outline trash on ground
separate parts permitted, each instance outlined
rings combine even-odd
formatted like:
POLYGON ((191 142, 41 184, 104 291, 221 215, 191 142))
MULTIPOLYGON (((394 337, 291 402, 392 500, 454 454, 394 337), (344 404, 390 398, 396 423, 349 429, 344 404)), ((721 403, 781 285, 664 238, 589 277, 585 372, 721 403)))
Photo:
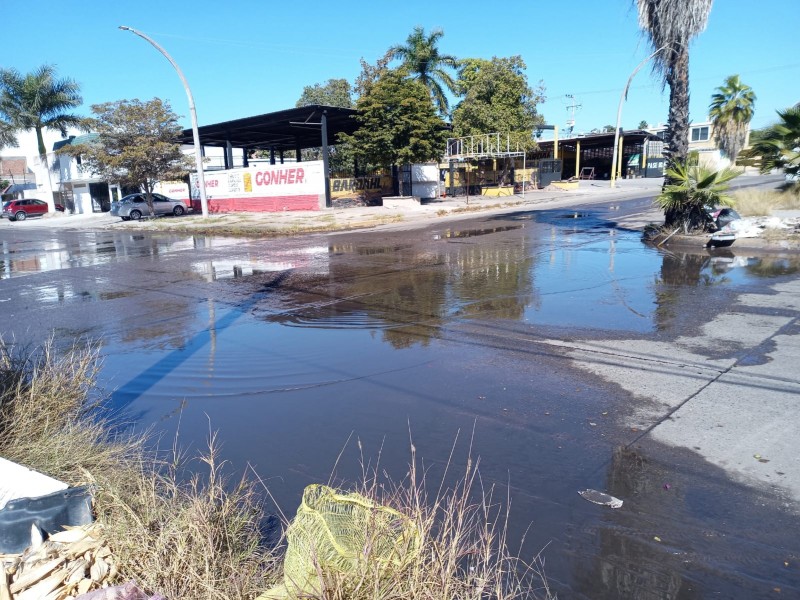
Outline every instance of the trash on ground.
POLYGON ((0 509, 3 509, 8 502, 16 499, 37 497, 68 489, 67 484, 8 460, 0 457, 0 509))
POLYGON ((306 487, 296 516, 286 531, 287 547, 284 563, 284 584, 263 593, 258 600, 278 598, 297 598, 320 594, 319 573, 334 574, 343 578, 352 577, 355 584, 365 569, 401 570, 419 555, 421 542, 418 530, 410 518, 391 508, 380 505, 357 493, 342 493, 323 485, 312 484, 306 487), (369 546, 369 552, 363 552, 369 546))
POLYGON ((578 492, 582 497, 590 502, 600 505, 607 506, 614 509, 619 508, 623 505, 623 501, 611 495, 592 489, 587 489, 578 492))
POLYGON ((93 522, 91 489, 86 486, 62 489, 39 497, 20 497, 8 501, 0 511, 0 553, 20 553, 30 546, 52 534, 60 531, 67 526, 83 526, 93 522))
MULTIPOLYGON (((111 551, 102 536, 102 532, 99 523, 80 527, 69 528, 53 534, 36 547, 29 547, 20 553, 0 554, 0 572, 5 576, 0 579, 0 598, 15 600, 26 600, 75 597, 84 598, 83 594, 107 586, 117 573, 111 551)), ((116 598, 120 600, 148 600, 147 596, 118 596, 88 596, 89 600, 96 600, 116 598)))
POLYGON ((139 588, 133 580, 123 585, 99 589, 77 597, 76 600, 167 600, 162 596, 157 594, 152 596, 149 595, 139 588))

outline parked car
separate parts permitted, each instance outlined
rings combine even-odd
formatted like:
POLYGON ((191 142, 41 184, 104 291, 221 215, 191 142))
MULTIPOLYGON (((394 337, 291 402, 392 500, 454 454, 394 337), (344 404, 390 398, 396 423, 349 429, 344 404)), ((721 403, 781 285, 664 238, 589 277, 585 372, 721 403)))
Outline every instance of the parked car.
MULTIPOLYGON (((145 193, 136 193, 125 196, 120 200, 112 202, 110 213, 113 216, 119 216, 123 221, 134 220, 150 215, 150 210, 147 204, 145 193)), ((160 194, 152 193, 153 203, 153 207, 155 215, 164 215, 171 214, 176 216, 180 216, 184 214, 189 210, 187 205, 183 201, 171 199, 160 194)))
MULTIPOLYGON (((41 216, 48 213, 49 210, 46 202, 38 199, 20 199, 16 200, 8 201, 3 204, 1 216, 7 218, 11 221, 22 221, 31 216, 41 216)), ((65 208, 61 204, 55 203, 55 211, 64 212, 65 208)))

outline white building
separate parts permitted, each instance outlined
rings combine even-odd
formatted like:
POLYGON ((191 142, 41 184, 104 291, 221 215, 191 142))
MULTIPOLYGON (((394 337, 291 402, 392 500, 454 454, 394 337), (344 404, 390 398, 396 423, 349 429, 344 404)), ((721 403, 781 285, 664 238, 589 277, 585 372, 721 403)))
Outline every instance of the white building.
POLYGON ((119 200, 122 196, 122 191, 119 184, 111 184, 83 168, 80 156, 71 156, 57 153, 58 150, 68 145, 76 145, 90 142, 98 134, 85 134, 76 136, 70 136, 57 142, 53 146, 53 152, 48 155, 48 161, 51 167, 54 197, 59 199, 69 212, 79 214, 109 212, 111 201, 119 200))
POLYGON ((59 148, 72 143, 81 143, 90 139, 92 134, 82 135, 76 131, 71 131, 67 137, 63 137, 59 132, 46 130, 43 133, 45 147, 49 149, 47 155, 47 168, 39 155, 37 138, 34 130, 18 132, 17 137, 17 146, 2 149, 0 156, 4 159, 24 157, 33 176, 28 178, 27 189, 18 190, 24 198, 36 198, 45 200, 50 196, 54 201, 64 205, 68 211, 77 214, 100 213, 110 211, 110 201, 121 197, 121 190, 119 185, 106 182, 80 168, 80 159, 55 153, 59 148))
MULTIPOLYGON (((709 120, 704 122, 691 123, 689 131, 689 155, 690 161, 696 156, 698 164, 716 170, 731 166, 731 160, 724 156, 719 148, 713 125, 709 120)), ((666 125, 660 124, 655 127, 646 129, 647 132, 655 134, 663 139, 666 129, 666 125)), ((748 128, 745 145, 749 145, 749 126, 748 128)))

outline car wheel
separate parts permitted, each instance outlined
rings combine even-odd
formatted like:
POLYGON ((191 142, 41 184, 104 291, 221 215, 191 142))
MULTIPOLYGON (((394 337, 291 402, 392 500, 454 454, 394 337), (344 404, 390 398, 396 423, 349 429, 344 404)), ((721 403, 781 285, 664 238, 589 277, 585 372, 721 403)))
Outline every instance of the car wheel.
POLYGON ((180 216, 184 214, 185 210, 183 206, 175 206, 173 210, 173 214, 176 216, 180 216))
POLYGON ((23 221, 25 220, 27 216, 25 212, 24 211, 20 211, 15 214, 15 220, 19 221, 23 221))
POLYGON ((142 216, 142 215, 141 211, 137 210, 132 210, 129 214, 129 218, 132 220, 139 220, 142 216))

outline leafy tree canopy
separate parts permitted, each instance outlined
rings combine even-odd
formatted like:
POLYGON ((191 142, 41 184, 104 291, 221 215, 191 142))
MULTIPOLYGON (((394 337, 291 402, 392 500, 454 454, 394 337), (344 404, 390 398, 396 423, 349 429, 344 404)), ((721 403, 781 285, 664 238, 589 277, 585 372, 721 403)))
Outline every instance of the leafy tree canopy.
POLYGON ((544 89, 540 82, 536 89, 529 87, 525 71, 526 66, 520 55, 507 58, 477 59, 466 59, 461 62, 458 81, 458 90, 465 97, 453 110, 453 133, 458 137, 498 132, 510 132, 521 147, 531 147, 535 145, 532 138, 533 129, 544 121, 537 111, 537 105, 544 101, 544 89))
POLYGON ((345 79, 330 79, 324 84, 317 83, 312 86, 305 86, 300 98, 296 103, 296 107, 312 105, 323 105, 347 108, 352 108, 353 104, 351 84, 345 79))
POLYGON ((649 127, 649 125, 647 121, 645 120, 641 120, 638 125, 638 129, 643 129, 641 130, 648 129, 649 127))
POLYGON ((377 167, 438 160, 442 157, 447 135, 444 122, 438 115, 428 90, 422 83, 414 79, 409 79, 404 69, 385 71, 375 82, 368 86, 365 94, 360 97, 356 105, 359 128, 352 136, 342 135, 340 141, 351 144, 357 157, 372 166, 377 167))
POLYGON ((92 142, 64 147, 63 151, 69 154, 82 156, 83 167, 107 180, 141 188, 145 193, 152 213, 152 191, 158 181, 182 179, 193 165, 191 158, 183 154, 176 140, 182 130, 177 117, 167 102, 155 98, 145 103, 137 99, 112 102, 91 106, 95 118, 87 120, 87 126, 98 134, 92 142))
POLYGON ((360 60, 361 72, 356 78, 354 86, 354 92, 359 99, 366 94, 374 83, 378 81, 388 70, 388 64, 390 61, 389 53, 379 58, 373 66, 362 57, 360 60))

